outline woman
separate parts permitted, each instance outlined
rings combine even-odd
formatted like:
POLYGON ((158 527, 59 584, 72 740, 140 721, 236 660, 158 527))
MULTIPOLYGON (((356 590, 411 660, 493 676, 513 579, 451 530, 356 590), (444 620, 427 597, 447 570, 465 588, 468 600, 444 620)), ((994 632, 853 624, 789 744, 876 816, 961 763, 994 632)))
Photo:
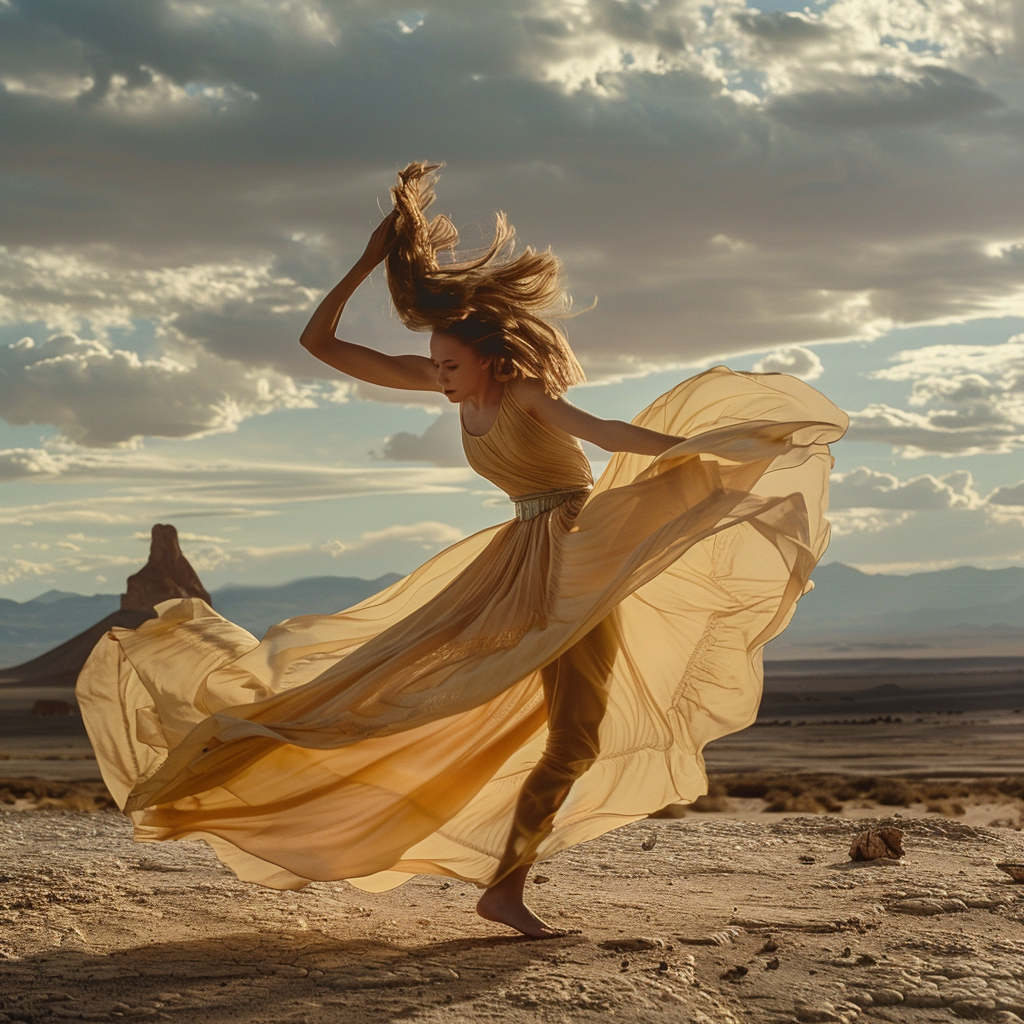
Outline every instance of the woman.
POLYGON ((344 879, 377 892, 422 871, 461 877, 485 888, 477 912, 537 939, 559 934, 524 906, 522 888, 532 863, 676 801, 691 801, 707 790, 701 751, 706 742, 752 723, 760 697, 762 646, 785 626, 829 537, 824 511, 831 458, 826 444, 842 435, 847 418, 811 387, 784 375, 733 374, 721 366, 683 383, 627 423, 597 419, 561 397, 583 372, 551 317, 566 308, 554 256, 529 250, 512 257, 512 230, 500 215, 494 242, 476 259, 456 259, 457 234, 445 217, 426 220, 435 168, 415 163, 400 173, 393 212, 377 227, 361 259, 314 312, 301 343, 323 361, 360 380, 407 390, 441 391, 459 407, 465 451, 472 467, 511 496, 517 518, 457 543, 387 590, 336 616, 303 616, 273 627, 261 643, 198 600, 166 602, 138 631, 115 630, 96 647, 79 680, 79 700, 105 779, 144 841, 202 836, 241 878, 294 889, 313 879, 344 879), (345 304, 360 282, 384 259, 396 311, 409 328, 431 331, 430 354, 392 357, 334 337, 345 304), (577 437, 616 453, 595 485, 577 437))

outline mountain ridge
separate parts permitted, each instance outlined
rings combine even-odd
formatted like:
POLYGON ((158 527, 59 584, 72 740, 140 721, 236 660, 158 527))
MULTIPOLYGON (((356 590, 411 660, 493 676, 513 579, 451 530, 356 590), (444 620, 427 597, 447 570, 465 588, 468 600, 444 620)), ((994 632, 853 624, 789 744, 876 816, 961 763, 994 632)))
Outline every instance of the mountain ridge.
MULTIPOLYGON (((813 575, 815 588, 801 600, 792 624, 766 651, 767 660, 892 655, 927 657, 940 650, 946 656, 1013 655, 1021 651, 1024 632, 1024 567, 992 569, 964 566, 902 576, 869 574, 837 561, 817 567, 813 575)), ((339 576, 305 577, 275 585, 228 583, 211 592, 213 607, 260 638, 272 624, 303 614, 333 614, 363 600, 402 578, 391 572, 374 579, 339 576)), ((119 606, 118 594, 82 595, 51 589, 23 603, 0 598, 0 666, 13 666, 45 653, 115 612, 119 606)))

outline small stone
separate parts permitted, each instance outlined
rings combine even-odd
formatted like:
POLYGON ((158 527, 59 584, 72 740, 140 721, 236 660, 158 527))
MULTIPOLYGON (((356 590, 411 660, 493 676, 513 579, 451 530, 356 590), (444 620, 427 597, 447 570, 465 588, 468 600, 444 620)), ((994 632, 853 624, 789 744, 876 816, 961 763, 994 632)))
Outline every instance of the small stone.
POLYGON ((741 965, 735 965, 728 969, 721 974, 719 978, 732 982, 737 982, 748 974, 748 968, 741 965))
POLYGON ((765 963, 765 970, 775 970, 779 969, 780 965, 780 961, 778 957, 774 957, 765 963))
POLYGON ((779 948, 778 944, 775 939, 770 937, 765 942, 759 951, 759 954, 763 954, 776 952, 779 948))
POLYGON ((813 856, 804 854, 798 857, 798 862, 805 864, 812 864, 816 863, 816 858, 813 856))
POLYGON ((874 1005, 879 1006, 892 1006, 904 1003, 904 996, 900 991, 890 988, 882 988, 871 993, 874 1005))
POLYGON ((538 884, 538 885, 547 883, 551 880, 549 876, 541 875, 534 875, 532 881, 533 879, 534 884, 538 884))
POLYGON ((854 839, 849 852, 850 859, 854 861, 868 861, 882 859, 900 859, 906 854, 902 844, 903 833, 900 829, 884 826, 877 828, 871 828, 860 834, 854 839))

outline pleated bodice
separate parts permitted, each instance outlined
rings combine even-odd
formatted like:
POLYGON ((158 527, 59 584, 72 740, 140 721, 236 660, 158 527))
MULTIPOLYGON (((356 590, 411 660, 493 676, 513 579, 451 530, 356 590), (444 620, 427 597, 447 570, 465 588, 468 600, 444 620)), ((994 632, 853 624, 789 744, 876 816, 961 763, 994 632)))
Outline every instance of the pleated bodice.
POLYGON ((471 467, 479 474, 513 497, 558 489, 589 488, 593 482, 590 465, 578 441, 569 434, 545 426, 532 417, 515 399, 510 386, 506 385, 497 418, 488 432, 478 436, 467 433, 463 424, 461 431, 464 450, 471 467))

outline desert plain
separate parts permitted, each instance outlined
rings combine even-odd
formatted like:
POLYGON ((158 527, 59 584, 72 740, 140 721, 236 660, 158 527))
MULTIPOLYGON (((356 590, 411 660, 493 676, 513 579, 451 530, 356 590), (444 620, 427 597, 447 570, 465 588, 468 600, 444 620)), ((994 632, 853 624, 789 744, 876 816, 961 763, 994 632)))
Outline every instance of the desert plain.
MULTIPOLYGON (((203 843, 134 844, 128 822, 109 803, 78 716, 31 714, 38 692, 0 687, 0 1021, 153 1019, 203 1022, 590 1021, 754 1022, 1024 1020, 1024 888, 996 865, 1024 861, 1024 667, 1020 658, 932 665, 881 661, 778 665, 769 670, 759 723, 706 749, 710 793, 691 807, 673 807, 539 864, 529 885, 531 902, 551 923, 580 932, 540 943, 522 939, 476 917, 474 886, 424 875, 389 893, 371 896, 338 881, 283 894, 239 883, 203 843), (905 857, 854 863, 848 852, 857 833, 880 823, 902 830, 905 857)), ((51 687, 48 698, 68 701, 72 695, 51 687)))

